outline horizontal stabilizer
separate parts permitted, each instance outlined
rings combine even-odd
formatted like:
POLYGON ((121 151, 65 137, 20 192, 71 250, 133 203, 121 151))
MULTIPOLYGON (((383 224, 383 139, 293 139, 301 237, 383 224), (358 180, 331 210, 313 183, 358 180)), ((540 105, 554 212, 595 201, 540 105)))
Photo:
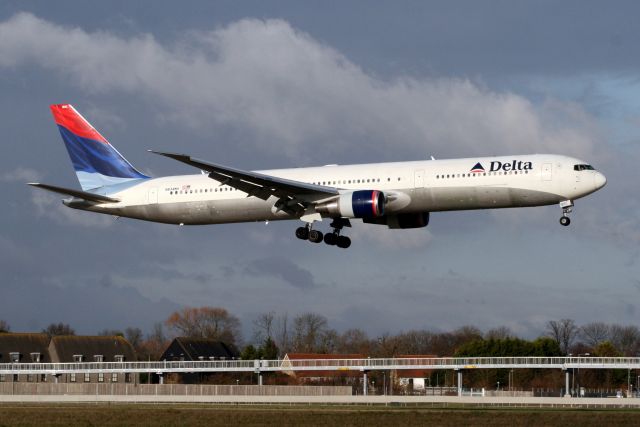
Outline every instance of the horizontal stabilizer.
POLYGON ((93 193, 60 187, 50 185, 46 184, 36 183, 27 183, 29 185, 40 188, 57 193, 71 196, 83 199, 89 201, 99 203, 116 203, 120 201, 119 199, 109 197, 93 193))

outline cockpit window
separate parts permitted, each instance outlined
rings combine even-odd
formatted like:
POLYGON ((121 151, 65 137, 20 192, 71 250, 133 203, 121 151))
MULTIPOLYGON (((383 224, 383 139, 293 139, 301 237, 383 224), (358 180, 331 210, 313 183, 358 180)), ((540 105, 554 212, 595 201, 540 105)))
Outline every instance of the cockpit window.
POLYGON ((595 170, 591 165, 585 164, 577 164, 579 165, 574 165, 574 170, 576 171, 591 170, 595 170))

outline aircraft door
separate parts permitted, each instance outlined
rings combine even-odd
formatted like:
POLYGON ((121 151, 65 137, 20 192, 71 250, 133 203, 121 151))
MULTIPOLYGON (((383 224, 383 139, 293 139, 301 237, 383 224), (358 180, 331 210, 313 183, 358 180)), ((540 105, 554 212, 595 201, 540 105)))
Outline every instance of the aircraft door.
POLYGON ((552 179, 552 164, 550 163, 544 163, 542 167, 542 180, 545 181, 551 181, 552 179))
POLYGON ((150 204, 154 204, 158 202, 157 192, 157 188, 154 187, 149 190, 148 197, 148 203, 150 204))
POLYGON ((424 170, 418 170, 414 171, 414 188, 418 189, 419 188, 423 188, 424 186, 424 170))

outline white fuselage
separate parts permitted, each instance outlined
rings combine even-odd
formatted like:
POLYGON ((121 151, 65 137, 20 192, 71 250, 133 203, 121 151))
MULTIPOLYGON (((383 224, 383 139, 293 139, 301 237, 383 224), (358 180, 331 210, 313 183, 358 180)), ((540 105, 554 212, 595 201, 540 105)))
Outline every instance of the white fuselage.
MULTIPOLYGON (((385 211, 389 214, 537 206, 554 204, 583 197, 601 188, 606 181, 603 174, 594 170, 575 170, 574 166, 584 164, 581 160, 559 155, 526 155, 516 156, 421 161, 301 168, 259 171, 263 174, 295 181, 336 188, 341 192, 356 190, 379 190, 389 197, 385 211), (475 168, 478 163, 482 169, 475 168)), ((156 222, 180 224, 205 224, 292 219, 296 217, 273 208, 277 198, 272 197, 265 201, 220 183, 203 174, 146 179, 97 189, 96 193, 119 199, 121 202, 95 205, 74 199, 65 203, 71 207, 109 214, 156 222)))

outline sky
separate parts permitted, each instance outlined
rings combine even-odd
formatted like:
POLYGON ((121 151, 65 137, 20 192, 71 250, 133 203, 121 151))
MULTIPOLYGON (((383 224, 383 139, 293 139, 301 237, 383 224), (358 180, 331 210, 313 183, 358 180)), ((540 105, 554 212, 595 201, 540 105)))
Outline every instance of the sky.
POLYGON ((1 124, 0 189, 5 208, 0 211, 0 316, 16 331, 38 331, 53 322, 68 322, 78 333, 91 334, 107 328, 139 327, 146 331, 181 307, 210 305, 226 308, 241 319, 248 340, 252 321, 260 313, 321 313, 337 331, 360 327, 372 336, 412 329, 444 331, 471 324, 483 330, 503 326, 528 339, 543 334, 546 321, 570 317, 580 324, 598 321, 625 324, 640 324, 640 205, 636 183, 640 177, 640 57, 637 53, 639 3, 632 1, 536 1, 340 1, 94 2, 72 1, 8 1, 0 3, 0 117, 1 124), (606 188, 576 203, 570 228, 559 226, 560 207, 433 213, 427 229, 393 230, 354 223, 351 248, 346 251, 296 240, 295 221, 183 227, 116 218, 67 209, 56 196, 24 185, 33 180, 72 188, 79 186, 47 106, 70 102, 139 170, 152 176, 194 173, 190 167, 146 152, 150 149, 188 153, 210 161, 249 170, 321 165, 537 153, 566 154, 592 164, 609 178, 606 188))

